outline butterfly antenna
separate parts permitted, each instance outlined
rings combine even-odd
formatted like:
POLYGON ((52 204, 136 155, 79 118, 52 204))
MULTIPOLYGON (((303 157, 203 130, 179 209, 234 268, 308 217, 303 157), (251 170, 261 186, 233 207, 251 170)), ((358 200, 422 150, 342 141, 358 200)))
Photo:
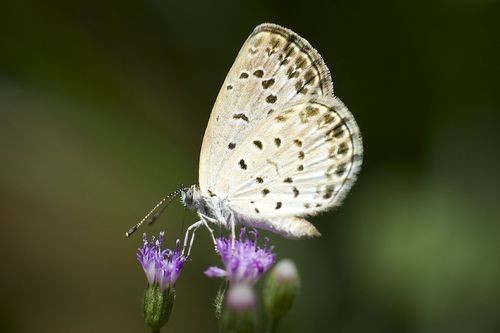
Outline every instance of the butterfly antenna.
POLYGON ((166 208, 172 201, 176 197, 181 193, 184 187, 182 185, 181 187, 160 200, 144 217, 144 218, 126 232, 125 235, 127 238, 133 234, 143 223, 147 221, 149 225, 153 224, 163 212, 166 208))

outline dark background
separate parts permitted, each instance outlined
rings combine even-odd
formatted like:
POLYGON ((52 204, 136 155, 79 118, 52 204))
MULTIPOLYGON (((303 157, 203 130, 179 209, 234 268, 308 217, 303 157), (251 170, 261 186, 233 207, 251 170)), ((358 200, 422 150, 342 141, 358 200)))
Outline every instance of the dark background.
MULTIPOLYGON (((0 196, 1 221, 0 332, 148 332, 142 321, 141 298, 147 280, 134 256, 141 236, 126 240, 122 234, 162 197, 182 183, 197 183, 198 159, 202 136, 217 92, 241 45, 257 24, 270 21, 293 29, 311 42, 332 70, 336 93, 354 113, 364 137, 365 159, 359 179, 341 208, 313 219, 324 237, 313 241, 290 241, 271 236, 279 257, 295 259, 303 279, 300 297, 281 327, 281 332, 480 332, 500 332, 500 300, 499 113, 500 3, 494 0, 356 1, 208 1, 204 2, 147 0, 125 3, 121 1, 10 1, 1 2, 0 17, 0 196)), ((211 249, 208 234, 200 231, 191 262, 187 264, 177 284, 177 300, 166 332, 216 332, 211 303, 219 283, 201 274, 206 267, 220 263, 211 249)), ((169 247, 195 217, 176 203, 169 208, 156 226, 142 229, 150 234, 166 229, 169 247)))

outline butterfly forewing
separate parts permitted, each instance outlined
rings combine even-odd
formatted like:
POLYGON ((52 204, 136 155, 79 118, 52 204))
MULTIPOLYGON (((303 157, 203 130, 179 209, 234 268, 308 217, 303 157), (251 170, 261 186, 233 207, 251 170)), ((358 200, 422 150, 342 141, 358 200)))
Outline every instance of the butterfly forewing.
POLYGON ((333 85, 328 69, 319 55, 307 41, 288 29, 272 24, 264 24, 257 27, 244 44, 226 78, 217 98, 204 136, 200 158, 199 178, 201 191, 214 190, 214 184, 226 175, 220 171, 245 139, 269 117, 273 118, 287 105, 291 105, 307 97, 322 96, 333 97, 333 85))
POLYGON ((339 204, 353 183, 361 164, 362 147, 359 129, 351 114, 337 98, 324 97, 305 101, 287 107, 275 113, 246 137, 234 151, 233 155, 226 161, 221 171, 221 175, 231 175, 231 177, 220 177, 215 185, 215 192, 227 193, 230 207, 239 213, 257 218, 269 218, 311 215, 339 204))

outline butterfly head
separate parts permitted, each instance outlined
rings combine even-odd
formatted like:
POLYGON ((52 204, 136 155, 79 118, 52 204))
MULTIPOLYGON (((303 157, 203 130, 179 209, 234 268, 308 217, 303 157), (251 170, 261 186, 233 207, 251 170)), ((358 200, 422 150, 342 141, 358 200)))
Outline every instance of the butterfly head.
POLYGON ((187 186, 182 186, 180 190, 181 201, 184 206, 195 211, 198 207, 201 199, 201 195, 199 190, 196 185, 191 185, 193 186, 185 187, 187 186))

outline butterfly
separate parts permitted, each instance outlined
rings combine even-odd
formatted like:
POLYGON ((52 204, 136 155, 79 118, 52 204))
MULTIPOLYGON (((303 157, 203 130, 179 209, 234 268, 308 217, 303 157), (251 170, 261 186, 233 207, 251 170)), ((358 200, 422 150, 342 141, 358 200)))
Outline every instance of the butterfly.
MULTIPOLYGON (((180 195, 184 206, 196 211, 200 219, 187 229, 184 244, 186 248, 191 231, 188 255, 193 242, 195 231, 201 226, 206 226, 215 240, 210 224, 219 225, 229 229, 234 238, 236 224, 264 229, 291 239, 309 238, 319 236, 319 231, 306 218, 340 205, 353 184, 361 167, 363 147, 360 131, 352 115, 341 101, 334 95, 332 79, 325 63, 317 51, 302 37, 290 30, 275 24, 266 23, 257 26, 244 43, 221 88, 212 111, 204 136, 200 155, 199 174, 199 184, 181 188, 163 199, 140 223, 148 219, 152 221, 176 195, 180 195)), ((134 226, 127 235, 136 230, 134 226)))

